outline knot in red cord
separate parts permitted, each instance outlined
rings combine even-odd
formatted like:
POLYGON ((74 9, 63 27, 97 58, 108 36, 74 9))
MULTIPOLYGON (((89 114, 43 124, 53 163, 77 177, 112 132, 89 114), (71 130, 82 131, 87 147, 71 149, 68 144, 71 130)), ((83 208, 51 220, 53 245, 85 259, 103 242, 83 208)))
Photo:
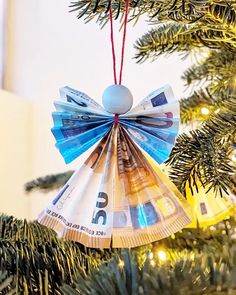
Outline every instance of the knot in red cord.
POLYGON ((120 115, 116 114, 114 116, 114 125, 117 126, 118 124, 119 116, 120 115))

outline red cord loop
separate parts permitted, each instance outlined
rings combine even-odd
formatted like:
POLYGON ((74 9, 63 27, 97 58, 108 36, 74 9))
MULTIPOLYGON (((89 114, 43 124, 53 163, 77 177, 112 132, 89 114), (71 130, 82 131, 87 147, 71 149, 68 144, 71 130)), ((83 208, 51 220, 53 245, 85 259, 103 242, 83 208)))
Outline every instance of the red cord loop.
POLYGON ((128 15, 129 9, 128 11, 129 5, 129 0, 126 0, 125 12, 124 25, 123 37, 122 44, 122 50, 121 59, 120 72, 119 81, 119 85, 121 85, 122 79, 123 69, 124 57, 125 47, 126 33, 127 29, 128 15))
POLYGON ((110 7, 109 11, 110 25, 110 34, 112 50, 113 64, 113 70, 114 80, 114 84, 117 84, 116 67, 116 63, 115 48, 114 41, 113 26, 112 11, 110 7))
MULTIPOLYGON (((122 81, 123 68, 124 62, 125 44, 126 38, 127 24, 128 20, 128 16, 129 0, 126 0, 125 11, 124 23, 124 27, 122 43, 121 60, 120 67, 119 82, 118 84, 121 85, 122 81)), ((117 84, 117 80, 116 65, 116 60, 115 47, 114 40, 113 23, 112 10, 110 7, 109 11, 110 27, 110 33, 112 52, 113 64, 113 68, 114 84, 117 84)), ((116 114, 114 116, 114 125, 117 126, 118 124, 119 116, 120 115, 116 114)))
MULTIPOLYGON (((123 68, 124 60, 125 47, 126 35, 128 19, 128 15, 129 9, 128 11, 129 5, 129 0, 126 0, 125 10, 124 25, 123 38, 122 43, 121 60, 120 67, 119 82, 118 84, 121 85, 122 81, 123 68)), ((111 34, 110 32, 112 51, 113 63, 113 67, 114 83, 117 84, 116 63, 115 47, 114 40, 113 25, 112 10, 110 7, 109 11, 110 25, 111 34)))

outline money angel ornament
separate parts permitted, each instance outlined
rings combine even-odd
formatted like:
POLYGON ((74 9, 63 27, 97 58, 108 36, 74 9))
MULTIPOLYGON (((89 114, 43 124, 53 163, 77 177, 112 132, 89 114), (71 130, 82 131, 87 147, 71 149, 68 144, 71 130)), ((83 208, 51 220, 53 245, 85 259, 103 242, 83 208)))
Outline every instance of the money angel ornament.
POLYGON ((167 159, 175 141, 179 125, 179 103, 174 97, 170 86, 165 86, 153 92, 145 98, 135 107, 131 109, 133 100, 132 95, 128 89, 121 85, 112 85, 107 88, 103 95, 103 102, 105 109, 85 94, 66 86, 60 90, 60 100, 55 101, 56 112, 53 112, 54 126, 51 131, 56 139, 56 144, 66 163, 70 163, 84 152, 97 143, 92 153, 78 171, 75 172, 51 203, 39 216, 39 222, 53 229, 63 238, 80 242, 87 247, 98 248, 122 247, 127 248, 140 246, 166 237, 178 231, 191 222, 191 208, 172 182, 165 176, 158 165, 167 159))

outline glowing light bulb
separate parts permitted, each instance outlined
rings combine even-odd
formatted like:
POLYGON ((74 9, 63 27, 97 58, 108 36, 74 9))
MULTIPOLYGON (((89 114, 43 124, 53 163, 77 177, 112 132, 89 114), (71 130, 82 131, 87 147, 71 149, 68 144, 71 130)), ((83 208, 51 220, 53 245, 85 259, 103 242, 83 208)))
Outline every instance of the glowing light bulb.
POLYGON ((158 251, 158 256, 160 260, 165 261, 167 257, 166 258, 166 254, 163 250, 159 250, 161 251, 158 251))
POLYGON ((191 253, 190 258, 192 261, 193 261, 195 257, 194 253, 191 253))
POLYGON ((204 107, 201 108, 201 113, 204 115, 208 115, 210 112, 208 108, 204 107))
POLYGON ((233 162, 236 162, 236 150, 234 150, 232 154, 231 159, 233 162))
POLYGON ((118 264, 119 267, 122 268, 124 267, 124 261, 120 260, 118 264))
POLYGON ((153 266, 154 267, 156 263, 154 262, 156 261, 152 260, 150 262, 151 266, 153 266))
POLYGON ((209 51, 203 51, 202 54, 203 57, 205 58, 209 57, 209 51))
POLYGON ((154 256, 155 255, 151 252, 149 255, 149 259, 151 259, 152 260, 154 256))

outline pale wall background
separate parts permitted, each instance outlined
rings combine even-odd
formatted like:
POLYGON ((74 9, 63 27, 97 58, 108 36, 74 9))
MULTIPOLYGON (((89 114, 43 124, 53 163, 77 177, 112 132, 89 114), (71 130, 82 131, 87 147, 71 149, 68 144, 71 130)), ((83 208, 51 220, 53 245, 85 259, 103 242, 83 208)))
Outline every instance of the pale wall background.
MULTIPOLYGON (((7 120, 8 124, 3 129, 8 139, 7 143, 3 141, 4 145, 11 146, 15 139, 16 133, 13 126, 17 125, 17 146, 5 149, 4 154, 0 153, 0 172, 1 178, 0 197, 1 205, 4 199, 15 200, 15 204, 9 204, 1 208, 4 212, 29 218, 35 218, 37 214, 49 201, 55 193, 48 195, 34 193, 26 197, 22 191, 18 200, 19 190, 26 181, 36 177, 67 170, 74 168, 83 160, 80 159, 67 166, 54 146, 54 139, 50 131, 52 125, 51 114, 53 110, 53 101, 58 95, 58 88, 65 85, 69 85, 85 92, 100 103, 103 90, 109 85, 113 83, 111 55, 108 25, 102 31, 95 22, 84 24, 82 20, 76 20, 76 13, 68 13, 69 1, 63 0, 7 0, 7 18, 6 51, 4 79, 4 87, 18 96, 14 109, 20 113, 21 119, 14 116, 7 96, 1 96, 1 122, 7 120), (11 156, 14 149, 14 157, 11 156), (5 172, 7 166, 8 173, 5 172), (12 189, 7 189, 8 185, 12 189)), ((184 96, 184 86, 180 76, 190 63, 189 59, 183 61, 176 55, 166 58, 162 57, 153 63, 147 62, 140 65, 136 64, 133 58, 135 52, 133 47, 134 41, 150 28, 142 19, 135 27, 131 23, 128 28, 123 82, 132 92, 136 102, 161 85, 168 83, 172 85, 175 95, 179 98, 184 96)), ((121 44, 121 36, 116 29, 116 45, 121 44)), ((115 29, 119 27, 118 22, 115 29)))
POLYGON ((22 184, 27 181, 32 174, 31 172, 32 140, 31 136, 32 132, 31 125, 31 104, 12 94, 0 90, 0 135, 1 133, 0 153, 0 211, 6 213, 14 215, 22 218, 29 217, 30 207, 29 198, 25 195, 22 184))

